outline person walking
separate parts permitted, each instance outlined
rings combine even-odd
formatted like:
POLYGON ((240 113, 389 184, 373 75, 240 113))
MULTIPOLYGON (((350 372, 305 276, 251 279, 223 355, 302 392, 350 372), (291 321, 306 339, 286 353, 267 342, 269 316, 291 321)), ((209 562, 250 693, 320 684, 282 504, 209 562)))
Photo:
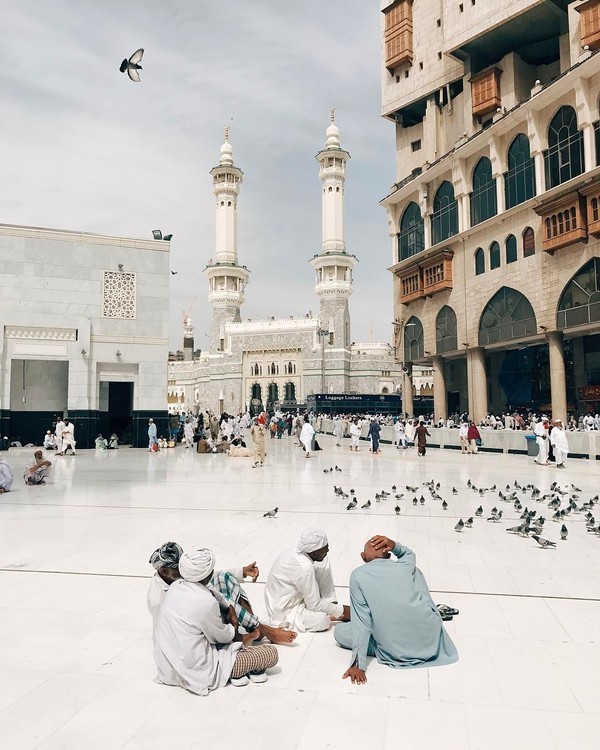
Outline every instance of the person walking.
POLYGON ((342 421, 339 416, 335 416, 333 423, 333 427, 332 429, 333 435, 336 439, 336 446, 341 446, 341 441, 342 437, 343 429, 342 421))
POLYGON ((369 429, 368 436, 371 440, 372 444, 372 450, 373 454, 377 454, 381 453, 380 447, 380 435, 381 429, 377 420, 373 418, 370 423, 369 429))
POLYGON ((305 452, 305 458, 310 458, 310 453, 313 441, 316 433, 314 428, 310 422, 308 414, 306 414, 304 420, 305 420, 300 433, 300 441, 304 448, 305 452))
POLYGON ((68 419, 64 419, 64 424, 62 436, 62 446, 61 451, 58 455, 66 455, 66 449, 71 448, 73 457, 76 455, 75 449, 76 445, 74 438, 75 426, 68 419))
POLYGON ((150 418, 148 424, 148 437, 149 439, 148 452, 158 451, 157 438, 157 427, 152 418, 150 418))
POLYGON ((427 442, 426 439, 430 434, 427 429, 424 423, 423 417, 420 417, 418 425, 415 430, 415 441, 417 445, 417 455, 421 456, 425 456, 426 452, 426 446, 427 442))
POLYGON ((361 434, 361 427, 360 429, 358 418, 355 418, 350 426, 350 434, 351 440, 350 451, 355 450, 357 453, 359 449, 359 442, 361 434))
POLYGON ((557 419, 553 428, 550 434, 550 442, 553 447, 556 464, 556 468, 565 468, 565 462, 568 455, 569 447, 566 433, 561 419, 557 419))
POLYGON ((477 427, 473 421, 471 421, 468 427, 467 436, 469 447, 468 453, 477 454, 479 445, 481 444, 481 436, 479 431, 477 427))
POLYGON ((548 434, 548 421, 546 417, 540 417, 534 427, 534 433, 536 437, 536 442, 538 446, 538 455, 533 461, 541 465, 548 465, 548 450, 547 446, 548 434))
POLYGON ((469 428, 469 423, 466 421, 462 421, 460 425, 459 431, 459 435, 461 448, 461 454, 470 453, 469 446, 468 434, 469 428))
POLYGON ((260 421, 258 417, 254 417, 254 422, 250 430, 254 449, 254 459, 253 468, 264 466, 265 450, 265 430, 263 425, 260 421))

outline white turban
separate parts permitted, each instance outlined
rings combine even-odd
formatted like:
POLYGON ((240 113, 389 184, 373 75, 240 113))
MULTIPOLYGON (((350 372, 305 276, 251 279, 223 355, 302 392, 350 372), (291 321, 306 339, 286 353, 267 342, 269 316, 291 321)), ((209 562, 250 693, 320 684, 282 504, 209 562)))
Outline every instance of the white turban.
POLYGON ((297 553, 310 553, 321 549, 328 545, 328 541, 326 533, 322 529, 315 527, 309 527, 302 532, 297 548, 297 553))
POLYGON ((187 581, 196 582, 204 580, 213 572, 215 565, 215 556, 213 552, 206 548, 193 547, 188 551, 182 554, 179 563, 179 571, 183 579, 187 581))

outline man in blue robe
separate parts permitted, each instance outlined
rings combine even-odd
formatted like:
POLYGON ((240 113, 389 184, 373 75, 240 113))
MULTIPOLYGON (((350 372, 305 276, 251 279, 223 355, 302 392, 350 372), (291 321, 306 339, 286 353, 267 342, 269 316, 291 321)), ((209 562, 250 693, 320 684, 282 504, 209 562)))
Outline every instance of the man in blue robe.
POLYGON ((443 665, 458 661, 458 652, 443 627, 440 614, 430 595, 424 576, 416 566, 416 556, 410 549, 383 536, 374 536, 366 543, 361 556, 365 564, 355 569, 350 576, 350 594, 351 622, 336 625, 334 636, 339 645, 352 651, 352 662, 342 678, 350 677, 353 683, 362 684, 366 682, 367 656, 375 656, 380 663, 396 668, 443 665))

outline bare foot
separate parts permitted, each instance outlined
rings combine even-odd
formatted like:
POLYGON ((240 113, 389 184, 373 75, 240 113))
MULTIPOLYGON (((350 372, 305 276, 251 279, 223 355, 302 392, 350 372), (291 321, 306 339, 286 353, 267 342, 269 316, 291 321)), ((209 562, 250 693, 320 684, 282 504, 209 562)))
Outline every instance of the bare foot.
POLYGON ((260 623, 260 629, 263 635, 270 641, 275 644, 282 645, 290 645, 297 637, 297 632, 283 628, 278 628, 260 623))
POLYGON ((251 646, 254 641, 261 637, 260 631, 257 627, 252 633, 246 634, 242 636, 242 643, 245 648, 251 646))

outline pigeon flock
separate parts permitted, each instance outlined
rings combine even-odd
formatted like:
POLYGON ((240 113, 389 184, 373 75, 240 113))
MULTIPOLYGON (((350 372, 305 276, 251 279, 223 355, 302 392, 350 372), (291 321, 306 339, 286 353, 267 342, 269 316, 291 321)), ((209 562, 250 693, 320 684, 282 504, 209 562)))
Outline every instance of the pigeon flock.
MULTIPOLYGON (((507 504, 505 509, 494 506, 486 513, 481 501, 467 520, 460 518, 453 528, 456 533, 473 528, 475 518, 485 518, 488 522, 499 524, 504 520, 504 511, 511 509, 518 514, 518 524, 506 527, 506 532, 534 540, 541 549, 556 548, 558 543, 541 535, 547 531, 546 517, 533 508, 533 504, 545 503, 550 512, 551 521, 561 525, 558 532, 561 541, 566 541, 570 533, 566 523, 570 515, 584 514, 587 532, 600 536, 600 520, 597 524, 593 511, 595 505, 600 502, 600 496, 596 495, 588 500, 580 502, 582 490, 573 484, 562 486, 554 481, 546 493, 531 484, 520 485, 515 479, 513 485, 506 484, 504 491, 497 488, 496 483, 489 487, 478 487, 469 479, 465 486, 480 500, 491 494, 498 497, 497 502, 507 504)), ((405 485, 403 493, 394 483, 389 491, 385 489, 375 492, 373 502, 370 497, 360 504, 354 488, 345 491, 341 486, 333 485, 334 495, 347 502, 345 511, 355 511, 359 508, 368 512, 374 504, 385 503, 392 496, 395 500, 394 513, 399 516, 402 512, 401 502, 404 498, 414 506, 426 505, 428 493, 430 501, 439 502, 443 512, 449 508, 449 503, 440 495, 441 483, 431 479, 420 486, 405 485)), ((325 474, 343 471, 336 464, 333 468, 323 469, 325 474)), ((274 518, 278 512, 276 508, 264 514, 264 518, 274 518)), ((452 486, 452 496, 459 495, 459 490, 452 486)))

